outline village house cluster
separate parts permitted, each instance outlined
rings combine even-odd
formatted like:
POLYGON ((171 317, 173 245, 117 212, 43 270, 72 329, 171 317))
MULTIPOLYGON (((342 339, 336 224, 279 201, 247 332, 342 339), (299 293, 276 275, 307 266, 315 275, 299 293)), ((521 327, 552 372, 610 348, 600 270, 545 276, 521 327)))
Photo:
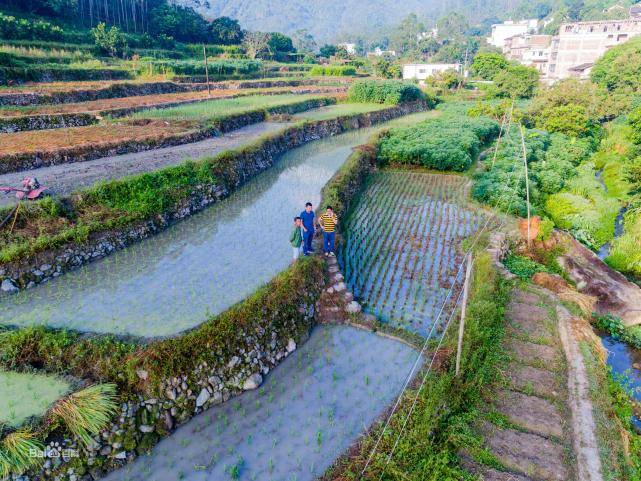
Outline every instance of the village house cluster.
MULTIPOLYGON (((629 19, 576 22, 561 24, 557 35, 539 34, 540 30, 553 20, 541 22, 536 19, 528 19, 516 21, 510 20, 492 26, 491 34, 487 39, 488 44, 500 49, 507 58, 537 69, 540 73, 543 81, 550 83, 570 77, 582 79, 589 78, 590 72, 595 62, 610 48, 641 34, 641 3, 629 7, 629 19)), ((459 73, 466 73, 460 64, 440 64, 419 63, 403 65, 403 78, 422 80, 437 73, 447 70, 453 70, 459 73)))
POLYGON ((550 83, 570 77, 584 79, 589 77, 592 66, 608 49, 641 34, 641 3, 629 8, 629 19, 576 22, 560 24, 557 36, 537 34, 540 25, 536 20, 510 21, 492 26, 492 35, 487 39, 488 43, 501 49, 508 59, 517 61, 525 65, 535 67, 541 74, 542 79, 550 83))

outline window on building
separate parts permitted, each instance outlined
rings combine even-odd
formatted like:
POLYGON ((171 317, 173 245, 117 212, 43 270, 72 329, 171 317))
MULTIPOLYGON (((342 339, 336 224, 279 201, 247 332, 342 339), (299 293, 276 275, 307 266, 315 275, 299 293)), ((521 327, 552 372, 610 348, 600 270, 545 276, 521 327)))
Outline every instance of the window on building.
POLYGON ((565 30, 566 32, 570 32, 572 31, 572 27, 571 25, 567 25, 565 30))
POLYGON ((623 41, 627 40, 628 36, 627 34, 621 34, 617 36, 617 42, 622 41, 623 41))
POLYGON ((589 31, 590 33, 594 31, 594 27, 590 26, 589 29, 589 31))
POLYGON ((419 73, 424 74, 422 73, 426 73, 426 69, 419 69, 419 73))
POLYGON ((603 32, 607 32, 608 28, 609 27, 605 26, 603 28, 603 32))

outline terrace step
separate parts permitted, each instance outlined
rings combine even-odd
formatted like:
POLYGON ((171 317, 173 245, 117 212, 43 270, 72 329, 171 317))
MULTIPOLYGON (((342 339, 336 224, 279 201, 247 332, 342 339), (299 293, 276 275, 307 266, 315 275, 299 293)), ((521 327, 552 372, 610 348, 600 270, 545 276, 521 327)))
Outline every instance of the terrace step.
POLYGON ((495 457, 508 468, 547 481, 566 481, 569 477, 569 471, 564 458, 564 446, 539 435, 508 429, 502 429, 486 423, 481 429, 485 436, 486 442, 495 457))
POLYGON ((509 421, 513 424, 525 430, 548 437, 552 436, 560 439, 563 435, 563 420, 556 406, 549 401, 536 396, 532 396, 509 390, 502 390, 498 392, 498 396, 495 406, 502 414, 506 415, 509 421))

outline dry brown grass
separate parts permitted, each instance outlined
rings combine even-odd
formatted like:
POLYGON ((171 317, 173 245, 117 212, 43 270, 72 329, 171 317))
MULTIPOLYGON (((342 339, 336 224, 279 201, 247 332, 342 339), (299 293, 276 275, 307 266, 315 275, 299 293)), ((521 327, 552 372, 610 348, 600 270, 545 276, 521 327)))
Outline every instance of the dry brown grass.
POLYGON ((69 148, 76 148, 89 147, 98 148, 122 142, 135 142, 156 139, 188 132, 197 128, 194 122, 169 122, 158 120, 132 123, 118 122, 74 128, 19 132, 8 134, 0 134, 0 157, 18 154, 34 154, 44 152, 54 152, 69 148))

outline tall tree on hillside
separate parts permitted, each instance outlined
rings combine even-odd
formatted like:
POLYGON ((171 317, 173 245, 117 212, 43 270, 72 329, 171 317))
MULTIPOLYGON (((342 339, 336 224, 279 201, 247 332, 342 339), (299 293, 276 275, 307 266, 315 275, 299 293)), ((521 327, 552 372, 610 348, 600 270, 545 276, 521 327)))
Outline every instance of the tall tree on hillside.
POLYGON ((298 29, 292 36, 292 40, 294 46, 298 52, 309 53, 314 53, 317 49, 317 45, 315 40, 313 36, 305 29, 298 29))
POLYGON ((425 26, 419 19, 416 14, 410 14, 402 20, 400 24, 395 28, 390 40, 390 45, 392 49, 402 54, 416 49, 419 42, 419 34, 425 30, 425 26))
POLYGON ((245 32, 242 43, 245 48, 247 54, 251 59, 255 59, 259 54, 269 49, 269 44, 270 34, 262 32, 245 32))
POLYGON ((215 44, 222 45, 237 45, 241 43, 243 38, 243 33, 238 21, 227 17, 219 17, 212 21, 209 26, 210 36, 210 41, 215 44))

